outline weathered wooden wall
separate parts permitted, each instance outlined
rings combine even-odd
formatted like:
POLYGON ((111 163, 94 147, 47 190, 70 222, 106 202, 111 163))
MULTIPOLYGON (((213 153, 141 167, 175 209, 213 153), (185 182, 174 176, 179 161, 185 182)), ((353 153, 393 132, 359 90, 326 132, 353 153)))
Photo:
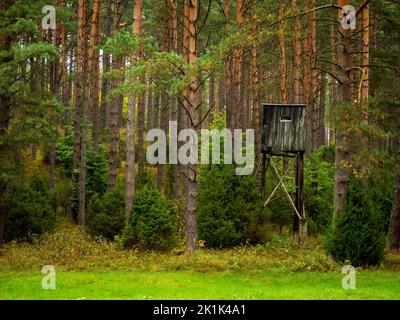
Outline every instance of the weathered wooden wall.
POLYGON ((305 150, 304 127, 305 105, 290 105, 268 104, 262 104, 263 110, 262 152, 270 153, 293 152, 293 153, 302 152, 305 150))

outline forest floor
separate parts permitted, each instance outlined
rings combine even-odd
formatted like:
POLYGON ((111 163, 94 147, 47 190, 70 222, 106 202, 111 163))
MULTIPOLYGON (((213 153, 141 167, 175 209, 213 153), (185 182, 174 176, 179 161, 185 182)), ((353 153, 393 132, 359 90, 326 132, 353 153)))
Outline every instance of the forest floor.
POLYGON ((400 255, 387 252, 385 260, 379 268, 356 269, 356 290, 346 290, 342 288, 342 266, 334 263, 325 254, 319 239, 311 239, 303 247, 292 242, 291 238, 275 235, 267 245, 249 246, 220 250, 203 248, 191 256, 183 255, 181 249, 171 253, 141 252, 137 250, 122 250, 117 242, 95 240, 75 227, 66 223, 61 225, 55 233, 48 234, 30 244, 22 243, 9 243, 0 248, 0 299, 400 299, 400 255), (52 290, 44 290, 41 285, 44 276, 41 272, 43 265, 53 265, 56 271, 56 288, 52 290))

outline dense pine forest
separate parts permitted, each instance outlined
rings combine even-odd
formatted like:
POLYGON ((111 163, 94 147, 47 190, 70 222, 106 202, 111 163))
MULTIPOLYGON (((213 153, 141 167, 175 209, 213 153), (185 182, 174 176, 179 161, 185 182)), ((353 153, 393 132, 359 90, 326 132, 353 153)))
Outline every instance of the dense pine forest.
MULTIPOLYGON (((61 270, 143 270, 154 278, 153 270, 176 272, 176 279, 190 271, 208 273, 231 271, 239 277, 271 265, 295 272, 313 271, 311 283, 346 264, 366 270, 362 276, 373 277, 370 267, 380 268, 384 288, 398 289, 400 264, 400 7, 398 0, 277 0, 0 0, 0 262, 0 282, 7 288, 1 298, 20 298, 14 271, 41 270, 43 265, 53 265, 61 270), (288 155, 268 157, 276 171, 263 170, 264 112, 271 105, 305 105, 301 138, 304 142, 304 174, 301 193, 298 188, 298 162, 288 155), (208 140, 207 132, 225 132, 229 138, 219 135, 216 140, 208 140), (222 152, 215 158, 214 146, 222 152)), ((396 298, 396 293, 379 296, 379 290, 369 287, 376 295, 360 294, 360 298, 396 298)), ((222 298, 216 292, 201 297, 190 291, 185 298, 222 298)), ((149 297, 176 297, 161 290, 149 297)), ((244 298, 265 297, 249 289, 244 298)), ((346 297, 338 293, 326 296, 323 292, 310 297, 346 297)), ((227 297, 234 298, 236 289, 227 288, 227 297)), ((49 298, 31 289, 31 297, 49 298)), ((285 298, 304 297, 302 292, 285 298)), ((74 293, 70 292, 61 297, 74 298, 74 293)))

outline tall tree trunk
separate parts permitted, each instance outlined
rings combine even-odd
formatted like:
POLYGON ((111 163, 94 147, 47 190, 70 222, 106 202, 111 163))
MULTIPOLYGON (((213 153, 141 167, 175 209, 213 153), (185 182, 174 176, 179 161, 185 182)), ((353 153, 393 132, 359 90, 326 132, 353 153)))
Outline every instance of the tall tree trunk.
MULTIPOLYGON (((147 115, 146 126, 146 130, 148 131, 154 128, 152 121, 153 119, 153 92, 149 89, 147 93, 147 115)), ((149 86, 150 88, 150 83, 149 86)))
POLYGON ((61 101, 64 107, 64 111, 63 118, 61 125, 62 125, 64 130, 66 130, 66 127, 69 123, 69 115, 68 108, 70 97, 70 93, 69 89, 67 75, 68 77, 67 62, 67 56, 68 52, 67 43, 67 33, 64 21, 61 24, 61 60, 60 64, 61 70, 60 69, 61 75, 61 91, 62 89, 61 101))
MULTIPOLYGON (((138 114, 137 112, 138 140, 138 174, 140 175, 144 173, 145 156, 144 153, 144 136, 145 114, 145 107, 144 94, 140 93, 137 98, 138 114)), ((144 80, 142 77, 141 81, 144 82, 144 80)))
POLYGON ((125 216, 127 220, 132 210, 135 188, 135 133, 135 99, 130 98, 128 102, 127 121, 126 126, 127 126, 126 149, 126 174, 125 197, 125 216))
POLYGON ((159 92, 157 92, 154 94, 153 113, 152 118, 152 122, 153 128, 158 128, 160 123, 159 120, 160 101, 160 96, 159 92))
MULTIPOLYGON (((168 134, 169 108, 169 98, 167 94, 163 88, 163 92, 161 92, 161 113, 160 122, 161 128, 165 133, 168 138, 168 134)), ((163 51, 168 52, 170 49, 170 32, 169 5, 169 1, 165 0, 164 12, 163 45, 163 51)), ((164 182, 165 168, 165 164, 158 164, 157 169, 157 177, 156 182, 158 190, 162 191, 164 182)))
POLYGON ((84 61, 85 46, 84 42, 85 32, 84 26, 85 26, 84 16, 85 10, 85 0, 79 0, 77 18, 78 16, 77 55, 75 69, 76 73, 75 90, 75 96, 76 94, 75 103, 74 128, 74 146, 73 159, 72 182, 71 212, 73 220, 77 223, 79 223, 79 213, 80 205, 79 200, 80 194, 79 190, 80 174, 81 144, 81 118, 83 111, 84 98, 83 95, 84 89, 83 72, 82 72, 84 61))
MULTIPOLYGON (((347 196, 349 177, 349 170, 342 164, 348 161, 350 151, 345 131, 337 129, 336 130, 335 159, 335 171, 334 194, 334 215, 335 215, 343 210, 346 202, 347 196)), ((351 37, 352 33, 351 29, 344 29, 340 23, 339 25, 339 33, 341 45, 339 50, 338 61, 341 83, 339 83, 338 92, 340 100, 344 102, 350 103, 352 95, 350 86, 352 62, 352 41, 351 37)), ((339 0, 337 5, 341 8, 349 4, 349 0, 339 0)), ((342 10, 339 8, 339 19, 342 19, 342 10)))
MULTIPOLYGON (((369 94, 369 54, 370 48, 369 50, 370 35, 369 26, 370 22, 369 15, 369 6, 367 5, 363 10, 363 15, 362 26, 363 30, 362 41, 362 52, 363 50, 362 59, 362 75, 361 94, 360 100, 364 101, 368 100, 369 94)), ((364 125, 368 124, 368 113, 364 111, 362 122, 363 126, 364 125)))
MULTIPOLYGON (((110 128, 110 104, 107 100, 107 96, 109 92, 110 87, 110 83, 109 79, 106 78, 102 79, 101 96, 101 103, 100 107, 101 119, 101 128, 110 128)), ((111 36, 112 30, 112 19, 111 0, 106 0, 106 15, 104 25, 104 34, 106 40, 111 36)), ((110 54, 107 52, 103 52, 102 57, 102 68, 103 73, 110 71, 110 54)), ((99 130, 102 135, 102 130, 99 129, 99 130)))
POLYGON ((215 112, 219 114, 220 113, 224 110, 226 103, 226 93, 225 82, 223 78, 222 78, 218 80, 218 102, 216 106, 215 112))
MULTIPOLYGON (((9 125, 11 106, 11 96, 8 91, 9 87, 11 87, 6 84, 0 87, 0 135, 3 135, 7 133, 9 125)), ((5 64, 11 61, 12 56, 9 52, 11 48, 12 39, 3 29, 0 33, 0 49, 2 52, 7 53, 0 56, 0 63, 5 64)), ((11 6, 12 2, 10 1, 0 1, 0 11, 5 11, 11 6)))
MULTIPOLYGON (((55 185, 56 163, 56 150, 57 128, 57 119, 56 115, 51 115, 51 126, 52 126, 50 134, 50 152, 49 156, 50 164, 50 175, 49 184, 50 190, 54 190, 55 185)), ((58 98, 59 94, 59 62, 55 60, 53 61, 49 61, 49 77, 50 83, 49 87, 51 96, 58 98)), ((60 33, 61 29, 57 28, 54 32, 52 29, 48 30, 48 41, 56 47, 58 48, 60 44, 60 33)), ((57 6, 61 6, 57 0, 57 6)))
MULTIPOLYGON (((286 79, 287 75, 286 74, 287 70, 286 63, 286 54, 285 31, 285 20, 282 20, 279 24, 278 36, 279 46, 279 53, 280 51, 279 60, 279 75, 280 83, 279 81, 280 103, 283 104, 287 104, 287 88, 286 79)), ((284 17, 285 8, 285 4, 283 0, 281 0, 279 6, 279 16, 280 18, 284 17)), ((283 169, 285 173, 288 168, 288 158, 284 156, 283 161, 283 169)))
MULTIPOLYGON (((198 169, 197 164, 186 165, 186 177, 185 182, 187 183, 185 195, 185 220, 186 242, 186 252, 191 253, 196 250, 197 244, 197 228, 198 184, 198 169)), ((198 5, 197 0, 185 0, 185 6, 187 7, 188 17, 188 61, 191 66, 196 62, 197 56, 197 37, 196 22, 198 18, 198 5)), ((196 76, 192 75, 190 78, 190 84, 187 91, 188 110, 191 119, 190 128, 196 131, 199 131, 201 124, 201 114, 199 109, 200 101, 199 103, 198 80, 196 76)))
MULTIPOLYGON (((310 65, 311 67, 310 84, 309 109, 311 113, 311 150, 313 151, 317 148, 318 134, 318 105, 317 101, 318 89, 318 82, 317 59, 317 21, 316 10, 312 10, 309 16, 309 28, 310 54, 310 65)), ((311 0, 309 5, 313 8, 317 7, 316 6, 316 0, 311 0)))
MULTIPOLYGON (((119 147, 119 125, 120 107, 121 99, 118 97, 114 97, 111 102, 110 119, 110 132, 109 155, 109 161, 108 184, 108 189, 113 190, 116 184, 117 174, 119 159, 118 155, 119 147)), ((122 15, 122 0, 116 0, 114 8, 114 19, 113 23, 114 27, 114 32, 118 31, 119 29, 120 20, 122 15)), ((121 71, 123 67, 122 63, 123 59, 120 57, 112 56, 112 69, 121 71)), ((121 79, 117 79, 112 81, 111 89, 113 90, 116 89, 121 79)))
POLYGON ((79 75, 76 81, 81 81, 83 86, 82 89, 82 115, 81 138, 80 162, 79 171, 79 207, 78 222, 80 226, 85 226, 86 192, 86 168, 87 146, 87 134, 88 112, 88 105, 87 92, 89 85, 88 81, 87 54, 87 21, 89 13, 89 2, 86 0, 79 0, 79 13, 83 15, 83 18, 77 21, 81 21, 82 25, 78 24, 78 48, 81 47, 82 53, 81 67, 79 69, 79 75))
MULTIPOLYGON (((234 129, 235 125, 234 124, 234 101, 233 96, 234 92, 233 87, 234 87, 233 64, 233 57, 229 54, 225 59, 224 65, 225 81, 225 95, 226 117, 226 123, 229 129, 234 129)), ((225 21, 224 26, 225 33, 228 34, 229 30, 229 12, 230 0, 224 0, 223 9, 224 17, 225 21)))
POLYGON ((317 147, 319 147, 326 144, 326 137, 325 116, 326 96, 327 82, 325 78, 325 75, 322 75, 323 79, 321 80, 320 91, 319 109, 318 130, 319 134, 318 135, 318 140, 317 147))
MULTIPOLYGON (((169 99, 168 95, 164 92, 162 92, 161 95, 161 104, 160 123, 160 127, 165 133, 168 140, 168 131, 169 109, 169 99)), ((164 164, 158 164, 157 167, 157 176, 156 181, 157 189, 161 191, 163 188, 165 175, 165 171, 166 165, 164 164)))
MULTIPOLYGON (((332 108, 336 104, 337 96, 337 81, 335 78, 337 75, 337 65, 336 67, 337 61, 337 53, 336 38, 335 25, 334 21, 330 21, 329 26, 330 37, 331 59, 331 71, 330 69, 332 82, 331 96, 330 103, 332 108)), ((331 144, 334 140, 335 131, 332 125, 330 125, 329 128, 329 143, 331 144)), ((337 17, 334 13, 331 19, 333 20, 337 17)))
MULTIPOLYGON (((11 96, 8 91, 10 86, 7 84, 0 86, 0 136, 4 136, 8 133, 9 125, 11 114, 11 96)), ((3 52, 5 54, 0 55, 0 65, 4 65, 12 60, 12 55, 8 52, 10 52, 12 40, 10 36, 6 34, 4 29, 0 31, 0 52, 3 52)), ((5 227, 6 215, 5 211, 0 209, 0 245, 4 242, 5 232, 5 227)), ((4 191, 5 191, 7 186, 6 183, 0 183, 0 208, 2 208, 4 191)), ((11 5, 11 1, 0 1, 0 11, 6 11, 11 5)))
MULTIPOLYGON (((300 16, 296 16, 294 22, 294 41, 293 45, 294 49, 294 64, 293 69, 294 67, 293 86, 293 103, 297 104, 302 102, 301 81, 302 77, 301 73, 302 55, 302 44, 301 25, 301 21, 300 16)), ((293 8, 297 8, 297 0, 292 0, 291 4, 293 8)))
MULTIPOLYGON (((253 126, 255 133, 255 160, 256 166, 260 166, 261 138, 260 112, 260 103, 259 80, 259 69, 257 63, 257 44, 255 41, 251 46, 251 72, 252 94, 252 112, 253 116, 252 118, 253 122, 253 126)), ((262 171, 260 168, 257 172, 257 185, 261 187, 261 175, 262 171)), ((256 21, 252 21, 252 30, 255 35, 256 32, 256 21)), ((253 0, 253 9, 254 7, 253 18, 256 14, 255 12, 257 0, 253 0)))
MULTIPOLYGON (((294 38, 293 43, 294 53, 294 60, 293 91, 293 103, 297 104, 302 102, 303 99, 301 87, 302 71, 301 67, 302 63, 302 46, 301 25, 301 21, 300 16, 296 16, 294 22, 294 38)), ((306 222, 301 223, 296 214, 293 217, 293 233, 299 237, 299 240, 303 240, 303 236, 307 236, 307 226, 306 222)), ((292 8, 298 8, 297 0, 292 0, 291 3, 292 8)), ((302 161, 296 161, 295 166, 302 165, 302 161)), ((302 197, 298 193, 297 197, 302 197)), ((297 177, 296 178, 298 180, 302 180, 297 177)))
POLYGON ((369 6, 366 6, 363 10, 363 60, 362 62, 364 71, 363 75, 362 94, 362 99, 364 100, 368 99, 369 93, 369 69, 368 67, 369 63, 370 41, 370 25, 369 6))
POLYGON ((98 46, 100 42, 100 26, 101 4, 101 0, 94 0, 93 5, 92 23, 91 28, 90 36, 89 59, 90 95, 91 102, 92 120, 92 144, 96 147, 99 141, 99 78, 100 74, 99 63, 99 51, 98 46))
MULTIPOLYGON (((145 159, 144 154, 144 136, 145 114, 145 98, 143 93, 140 93, 137 98, 137 104, 138 112, 137 116, 138 136, 138 174, 141 175, 144 173, 144 163, 145 159)), ((136 24, 136 28, 135 32, 138 37, 142 37, 143 33, 143 23, 142 14, 143 8, 142 0, 137 1, 135 0, 134 5, 140 6, 140 18, 139 15, 139 7, 138 9, 136 17, 138 20, 136 24)), ((143 47, 139 46, 138 50, 136 55, 139 60, 143 58, 143 47)), ((138 80, 143 83, 145 82, 145 79, 142 77, 138 80)))
POLYGON ((250 66, 248 62, 247 61, 247 54, 243 56, 242 65, 241 79, 240 94, 240 104, 242 107, 242 129, 246 131, 249 127, 250 113, 250 109, 248 93, 247 93, 245 84, 248 84, 250 76, 250 66))
MULTIPOLYGON (((178 53, 178 27, 177 4, 177 0, 169 0, 171 13, 170 24, 171 50, 176 53, 178 53)), ((172 175, 174 187, 174 196, 179 197, 181 185, 181 181, 180 176, 177 165, 172 165, 172 175)), ((178 102, 177 97, 171 97, 171 121, 179 121, 179 114, 178 102)))
POLYGON ((211 123, 213 120, 213 113, 215 110, 215 87, 215 78, 213 74, 212 74, 209 79, 209 100, 208 109, 210 110, 209 115, 209 122, 211 123))
MULTIPOLYGON (((285 20, 282 20, 279 25, 278 37, 279 43, 279 53, 280 51, 279 60, 279 75, 280 83, 279 81, 280 99, 280 103, 287 104, 287 97, 286 74, 286 55, 285 32, 285 20)), ((283 18, 285 10, 285 5, 283 0, 281 0, 279 8, 279 16, 283 18)))
MULTIPOLYGON (((243 48, 239 48, 234 51, 233 74, 233 80, 232 103, 232 122, 231 129, 235 128, 236 130, 242 123, 243 113, 243 109, 241 108, 241 104, 242 82, 241 84, 242 76, 243 50, 243 48)), ((236 0, 236 23, 238 27, 242 27, 244 20, 243 13, 244 9, 244 5, 243 0, 236 0)))
MULTIPOLYGON (((135 152, 134 148, 135 142, 135 100, 133 97, 129 97, 128 108, 127 122, 126 157, 126 177, 125 200, 125 212, 126 218, 127 220, 132 209, 135 187, 135 152)), ((142 14, 143 6, 142 0, 134 0, 133 19, 133 32, 138 38, 142 38, 143 26, 142 14)), ((136 59, 140 60, 142 57, 143 50, 140 45, 136 53, 136 59)), ((132 59, 131 64, 135 63, 132 59)), ((138 107, 144 107, 142 105, 138 107)))
POLYGON ((398 134, 395 142, 395 147, 397 150, 396 178, 395 193, 391 215, 388 236, 388 241, 389 249, 394 250, 400 250, 400 135, 398 134))

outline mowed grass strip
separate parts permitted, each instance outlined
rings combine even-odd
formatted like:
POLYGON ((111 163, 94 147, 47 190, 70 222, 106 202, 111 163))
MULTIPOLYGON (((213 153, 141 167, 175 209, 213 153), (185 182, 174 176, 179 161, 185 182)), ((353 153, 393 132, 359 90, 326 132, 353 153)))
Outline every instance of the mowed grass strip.
POLYGON ((110 271, 102 272, 83 272, 59 271, 56 275, 56 290, 44 290, 41 285, 43 274, 36 272, 21 271, 19 272, 3 270, 0 275, 0 299, 169 299, 400 299, 400 274, 392 271, 357 271, 356 290, 346 290, 341 287, 342 276, 341 272, 302 272, 282 273, 274 271, 254 274, 224 273, 206 274, 183 272, 110 271))

